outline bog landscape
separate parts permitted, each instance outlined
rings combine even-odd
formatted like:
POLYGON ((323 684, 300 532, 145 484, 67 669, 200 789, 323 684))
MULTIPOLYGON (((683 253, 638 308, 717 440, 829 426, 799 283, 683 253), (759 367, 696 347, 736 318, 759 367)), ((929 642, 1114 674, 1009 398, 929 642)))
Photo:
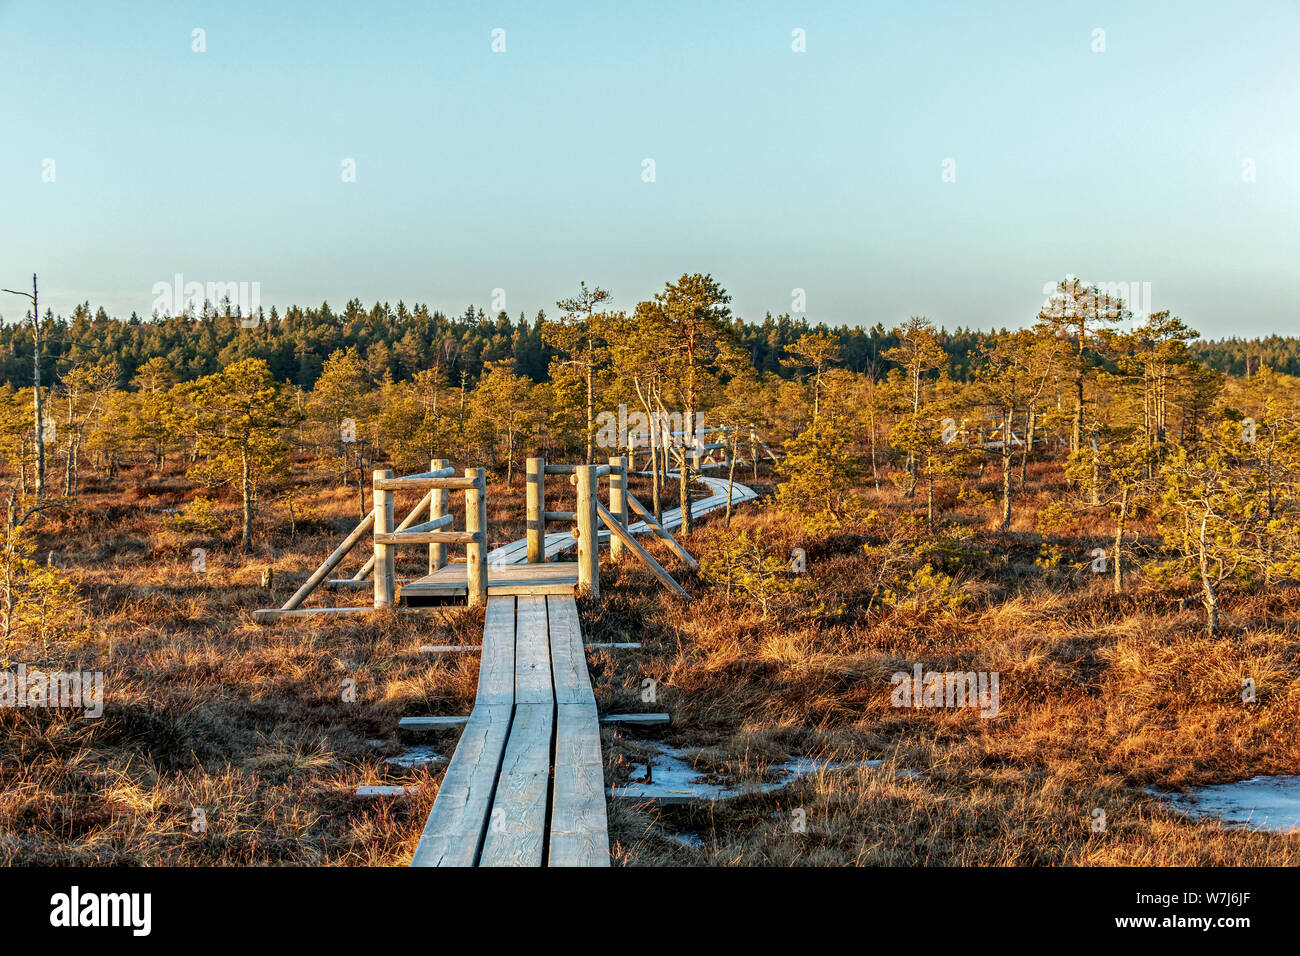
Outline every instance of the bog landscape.
POLYGON ((1209 3, 683 3, 305 3, 0 1, 0 876, 16 913, 48 905, 51 929, 131 924, 139 935, 208 933, 208 898, 242 946, 259 920, 286 934, 375 931, 360 911, 424 920, 430 892, 486 901, 531 935, 524 898, 588 930, 592 898, 660 889, 668 866, 679 900, 712 868, 824 868, 761 897, 802 900, 830 921, 811 880, 837 881, 876 912, 951 923, 1070 938, 1094 927, 1246 928, 1295 894, 1264 891, 1300 863, 1300 209, 1296 4, 1256 0, 1231 16, 1209 3), (500 867, 565 868, 543 890, 495 903, 500 867))
MULTIPOLYGON (((1300 387, 1297 339, 1206 342, 1169 311, 1135 318, 1121 297, 1067 276, 1019 332, 944 333, 919 316, 891 328, 829 328, 782 316, 751 324, 730 315, 726 290, 712 275, 686 274, 624 311, 596 284, 531 319, 352 303, 247 318, 214 305, 153 323, 123 322, 85 308, 43 321, 43 392, 10 387, 4 408, 8 517, 2 568, 0 666, 11 673, 85 675, 83 711, 37 694, 2 709, 4 863, 387 864, 481 858, 626 864, 1296 864, 1296 838, 1262 809, 1247 826, 1178 805, 1192 788, 1294 774, 1299 713, 1300 387), (442 788, 455 786, 455 812, 436 809, 442 788)), ((7 372, 32 358, 31 323, 6 327, 7 372)))

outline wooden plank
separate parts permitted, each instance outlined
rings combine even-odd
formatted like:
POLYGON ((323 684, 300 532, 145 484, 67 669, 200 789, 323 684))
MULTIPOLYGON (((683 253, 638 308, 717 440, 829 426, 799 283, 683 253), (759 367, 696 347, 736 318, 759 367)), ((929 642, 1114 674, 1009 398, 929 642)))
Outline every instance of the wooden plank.
MULTIPOLYGON (((372 606, 354 606, 350 607, 331 607, 299 608, 288 611, 281 609, 258 609, 252 612, 253 620, 257 623, 269 623, 283 619, 305 619, 331 617, 346 617, 372 615, 379 613, 388 613, 392 609, 377 609, 372 606)), ((433 616, 438 616, 446 613, 447 609, 438 607, 402 608, 402 613, 433 616)))
POLYGON ((516 651, 515 640, 515 614, 516 602, 513 597, 490 598, 485 616, 481 663, 475 704, 501 704, 514 706, 514 668, 516 651))
POLYGON ((600 716, 600 722, 605 724, 616 723, 630 725, 655 725, 666 724, 670 722, 670 715, 666 713, 639 713, 635 714, 615 714, 600 716))
POLYGON ((550 652, 557 704, 596 704, 590 680, 575 598, 547 597, 550 626, 549 631, 550 652))
MULTIPOLYGON (((538 586, 556 586, 535 593, 572 591, 577 582, 577 565, 572 562, 550 562, 534 564, 527 563, 492 565, 487 570, 488 596, 528 593, 538 586)), ((402 597, 437 596, 465 594, 467 586, 467 569, 465 564, 450 564, 434 573, 408 582, 401 589, 402 597)))
POLYGON ((640 544, 634 537, 598 500, 596 506, 599 516, 614 536, 620 539, 651 571, 664 587, 682 597, 689 599, 689 594, 640 544))
POLYGON ((420 647, 420 653, 431 654, 466 653, 477 653, 481 651, 481 645, 425 645, 420 647))
POLYGON ((554 715, 553 701, 542 703, 520 703, 516 707, 500 772, 479 866, 540 866, 543 861, 548 792, 550 784, 551 741, 554 715))
POLYGON ((359 785, 356 791, 356 796, 362 798, 393 797, 419 793, 419 786, 377 785, 359 785))
POLYGON ((598 717, 585 654, 576 601, 571 597, 548 599, 549 635, 556 700, 555 769, 548 864, 552 866, 609 866, 608 827, 598 717))
POLYGON ((473 866, 478 860, 503 759, 514 705, 515 603, 513 598, 489 598, 487 605, 477 696, 472 715, 459 740, 411 863, 412 866, 473 866))
POLYGON ((638 649, 642 647, 641 642, 599 642, 595 643, 589 643, 584 645, 586 650, 604 649, 638 649))
POLYGON ((596 707, 592 704, 561 704, 557 706, 556 728, 555 776, 548 862, 549 866, 610 866, 607 811, 596 707))
POLYGON ((482 532, 460 531, 407 531, 392 533, 375 533, 374 538, 375 543, 389 546, 438 543, 445 544, 472 544, 476 542, 485 542, 485 536, 482 532))
POLYGON ((467 716, 456 716, 413 716, 400 718, 398 726, 399 730, 416 733, 441 731, 451 729, 457 729, 463 726, 471 719, 467 716))
POLYGON ((375 489, 392 491, 403 490, 424 490, 435 489, 466 490, 474 488, 483 488, 482 484, 475 484, 477 478, 467 475, 463 477, 445 477, 433 478, 416 476, 406 477, 383 477, 375 480, 375 489))
POLYGON ((521 596, 517 601, 514 677, 516 705, 479 865, 484 866, 540 866, 543 861, 550 775, 554 708, 546 598, 521 596))
POLYGON ((519 596, 517 601, 515 673, 515 700, 517 706, 527 704, 552 704, 554 697, 547 619, 547 598, 540 596, 519 596))
POLYGON ((466 726, 440 786, 434 805, 412 859, 411 866, 473 866, 477 861, 506 742, 511 716, 511 706, 496 704, 476 706, 470 721, 466 726))

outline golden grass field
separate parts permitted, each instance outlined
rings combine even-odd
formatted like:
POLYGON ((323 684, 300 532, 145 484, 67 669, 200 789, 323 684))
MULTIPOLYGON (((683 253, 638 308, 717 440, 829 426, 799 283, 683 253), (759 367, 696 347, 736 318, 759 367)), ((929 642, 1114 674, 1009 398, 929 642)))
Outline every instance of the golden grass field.
MULTIPOLYGON (((1045 469, 1018 502, 1012 531, 996 533, 991 509, 958 504, 947 517, 961 533, 941 564, 970 597, 955 611, 869 605, 876 568, 864 548, 919 505, 891 489, 861 491, 882 519, 864 532, 811 537, 766 499, 740 506, 731 525, 758 531, 775 554, 807 549, 806 591, 795 604, 764 619, 755 606, 688 574, 659 542, 648 547, 695 595, 688 605, 668 597, 632 559, 602 567, 602 599, 580 601, 588 641, 640 640, 641 651, 592 651, 591 674, 601 710, 649 710, 637 697, 642 678, 655 678, 672 726, 647 731, 603 729, 608 783, 623 783, 648 734, 697 751, 696 768, 734 780, 759 779, 767 765, 793 755, 884 760, 884 767, 817 773, 776 792, 709 805, 658 808, 610 800, 610 834, 616 865, 1298 865, 1300 835, 1257 833, 1187 820, 1144 792, 1300 771, 1300 588, 1225 595, 1232 626, 1207 639, 1200 610, 1131 574, 1121 595, 1111 594, 1111 577, 1072 570, 1108 531, 1105 518, 1083 515, 1048 538, 1068 559, 1051 571, 1035 564, 1043 541, 1033 522, 1053 480, 1045 469), (929 669, 999 671, 1001 712, 990 720, 973 711, 892 708, 889 675, 919 662, 929 669), (793 832, 786 811, 805 809, 807 832, 793 832), (1088 826, 1092 809, 1104 808, 1108 828, 1099 834, 1088 826), (704 847, 691 850, 670 837, 686 831, 700 836, 704 847), (1258 701, 1241 702, 1244 677, 1257 680, 1258 701)), ((281 604, 356 522, 356 491, 315 485, 291 541, 287 511, 268 505, 253 554, 239 553, 231 501, 229 540, 181 534, 166 513, 195 494, 179 472, 159 478, 140 473, 97 488, 41 519, 38 556, 53 550, 84 596, 88 638, 56 662, 105 671, 106 711, 95 721, 50 710, 0 710, 0 864, 406 865, 431 807, 444 765, 396 776, 383 761, 404 749, 395 729, 402 715, 469 713, 477 676, 476 655, 423 656, 420 644, 479 642, 481 613, 461 607, 439 617, 386 615, 254 625, 249 611, 281 604), (419 793, 396 799, 357 799, 358 784, 416 784, 419 793), (210 551, 205 574, 190 569, 195 546, 210 551), (267 565, 276 573, 270 594, 259 583, 267 565), (342 686, 355 679, 356 702, 343 702, 342 686), (207 830, 193 832, 194 808, 202 808, 207 830)), ((494 543, 522 536, 522 484, 488 488, 494 543)), ((720 514, 707 517, 684 544, 707 565, 727 532, 720 514)), ((364 590, 313 595, 307 603, 365 604, 364 590)), ((774 480, 736 475, 764 494, 774 480)), ((454 733, 431 741, 450 755, 454 733)), ((366 555, 359 550, 344 567, 349 576, 366 555)))

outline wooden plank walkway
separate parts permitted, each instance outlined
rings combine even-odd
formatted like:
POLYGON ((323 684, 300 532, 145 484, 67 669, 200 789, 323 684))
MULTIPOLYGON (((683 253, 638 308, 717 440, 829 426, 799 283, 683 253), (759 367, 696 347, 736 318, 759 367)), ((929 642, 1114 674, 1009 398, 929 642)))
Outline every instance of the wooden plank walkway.
MULTIPOLYGON (((578 579, 573 562, 526 564, 526 540, 519 540, 489 554, 487 604, 476 701, 450 763, 410 865, 417 866, 609 866, 609 844, 599 717, 591 684, 574 591, 578 579)), ((407 583, 400 592, 409 601, 465 594, 465 566, 461 563, 407 583)), ((726 480, 701 476, 714 494, 693 503, 693 513, 702 514, 727 505, 726 480)), ((546 536, 546 556, 562 553, 576 543, 567 531, 546 536)), ((756 497, 753 490, 736 483, 732 497, 733 504, 756 497)), ((679 508, 664 513, 664 527, 674 529, 683 523, 679 508)), ((653 530, 644 521, 628 526, 634 534, 653 530)))
POLYGON ((608 866, 609 850, 598 718, 586 662, 575 598, 570 595, 503 595, 488 598, 477 699, 412 860, 412 866, 608 866))

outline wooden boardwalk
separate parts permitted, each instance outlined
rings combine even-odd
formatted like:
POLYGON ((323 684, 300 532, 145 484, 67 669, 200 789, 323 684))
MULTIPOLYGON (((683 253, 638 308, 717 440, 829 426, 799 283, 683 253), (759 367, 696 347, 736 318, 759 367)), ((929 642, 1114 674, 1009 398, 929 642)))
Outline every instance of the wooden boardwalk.
MULTIPOLYGON (((725 507, 727 502, 727 482, 724 478, 696 475, 695 480, 711 489, 709 496, 692 500, 692 515, 696 517, 725 507)), ((492 567, 504 564, 512 564, 526 561, 527 539, 521 539, 488 552, 489 581, 492 567)), ((548 533, 545 537, 545 555, 549 561, 577 546, 576 541, 568 531, 548 533)), ((662 525, 668 532, 680 528, 683 522, 681 507, 664 510, 662 525)), ((736 481, 732 488, 732 505, 757 498, 756 492, 736 481)), ((644 520, 628 523, 627 530, 635 535, 649 534, 652 529, 644 520)), ((600 529, 599 539, 602 544, 608 542, 611 533, 606 529, 600 529)), ((676 473, 669 473, 668 477, 675 477, 676 473)))
POLYGON ((412 860, 412 866, 608 866, 609 852, 598 715, 587 669, 575 598, 571 595, 489 596, 486 615, 477 697, 412 860))
MULTIPOLYGON (((527 563, 526 538, 490 552, 487 564, 488 595, 476 699, 411 862, 412 866, 609 866, 609 849, 599 717, 590 680, 575 596, 577 577, 574 562, 527 563)), ((453 564, 402 586, 403 604, 466 593, 466 565, 453 564)), ((700 476, 713 494, 691 503, 696 516, 726 506, 727 481, 700 476)), ((545 535, 545 552, 548 559, 575 545, 569 532, 545 535)), ((751 500, 756 493, 742 484, 733 485, 732 503, 751 500)), ((665 512, 663 525, 670 530, 682 524, 680 508, 665 512)), ((633 534, 653 531, 645 521, 628 525, 633 534)))

